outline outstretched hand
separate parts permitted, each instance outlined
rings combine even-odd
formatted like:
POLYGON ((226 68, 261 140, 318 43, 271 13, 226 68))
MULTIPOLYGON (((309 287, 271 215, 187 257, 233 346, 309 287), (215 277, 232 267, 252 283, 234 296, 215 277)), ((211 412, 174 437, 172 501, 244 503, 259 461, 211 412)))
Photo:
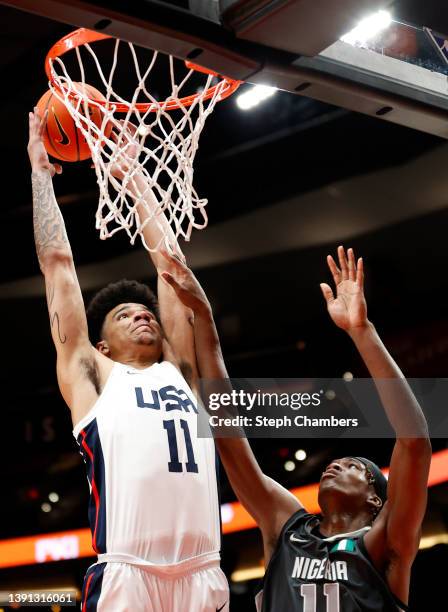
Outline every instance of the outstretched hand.
POLYGON ((362 257, 356 263, 353 249, 348 249, 347 254, 342 246, 338 246, 339 268, 330 254, 327 258, 327 263, 332 274, 336 289, 336 298, 329 284, 324 283, 320 285, 330 316, 336 325, 347 332, 351 332, 368 324, 367 313, 367 306, 364 294, 363 284, 364 280, 363 263, 362 257))
POLYGON ((198 314, 206 312, 210 310, 210 305, 205 293, 192 271, 177 256, 173 255, 162 249, 160 253, 168 262, 168 270, 164 270, 159 273, 164 282, 171 286, 176 293, 181 302, 195 313, 198 314))
POLYGON ((48 115, 48 109, 42 118, 40 115, 38 109, 34 106, 34 111, 29 113, 29 139, 27 148, 30 161, 33 171, 40 171, 45 170, 49 171, 52 177, 56 174, 62 174, 62 168, 60 164, 50 162, 43 141, 43 137, 48 115))

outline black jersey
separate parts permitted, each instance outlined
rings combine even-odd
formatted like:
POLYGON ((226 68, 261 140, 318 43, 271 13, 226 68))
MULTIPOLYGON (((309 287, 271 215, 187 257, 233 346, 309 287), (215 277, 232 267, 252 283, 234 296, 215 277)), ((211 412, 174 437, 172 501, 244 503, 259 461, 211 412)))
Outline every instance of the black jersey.
POLYGON ((264 612, 399 612, 408 608, 394 597, 380 573, 376 570, 368 555, 363 539, 368 527, 355 532, 324 538, 316 533, 318 518, 301 509, 290 518, 283 528, 276 547, 265 574, 262 591, 256 596, 257 610, 264 612))

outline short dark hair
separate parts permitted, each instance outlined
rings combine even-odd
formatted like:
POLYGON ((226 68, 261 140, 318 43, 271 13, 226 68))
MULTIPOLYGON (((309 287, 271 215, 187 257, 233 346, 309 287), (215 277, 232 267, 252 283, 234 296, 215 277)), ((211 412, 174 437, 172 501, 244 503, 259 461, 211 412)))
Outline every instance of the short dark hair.
POLYGON ((122 279, 122 280, 109 284, 94 295, 89 304, 86 310, 90 339, 94 347, 102 338, 102 330, 107 314, 118 305, 124 303, 137 303, 147 306, 160 323, 158 302, 156 296, 148 286, 137 281, 133 280, 122 279))

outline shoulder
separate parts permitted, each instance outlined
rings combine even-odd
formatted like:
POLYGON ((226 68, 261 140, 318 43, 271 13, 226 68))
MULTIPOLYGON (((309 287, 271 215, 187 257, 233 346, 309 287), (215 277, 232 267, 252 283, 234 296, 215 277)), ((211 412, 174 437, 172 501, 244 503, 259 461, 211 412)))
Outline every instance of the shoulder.
POLYGON ((309 513, 305 508, 301 507, 288 519, 285 524, 284 529, 292 529, 298 526, 304 526, 318 521, 317 515, 309 513))
POLYGON ((90 345, 85 350, 77 352, 69 363, 58 361, 57 366, 57 376, 60 391, 72 414, 72 419, 75 424, 88 413, 101 394, 114 366, 114 362, 101 354, 90 345))
POLYGON ((193 366, 187 360, 177 360, 173 351, 168 341, 164 339, 163 346, 163 360, 160 365, 165 364, 170 364, 176 371, 186 381, 190 388, 195 390, 197 386, 197 378, 193 366))
POLYGON ((263 583, 264 584, 272 582, 272 578, 275 574, 279 565, 281 567, 285 559, 290 559, 296 555, 300 551, 304 544, 308 544, 312 538, 309 531, 319 518, 315 515, 309 514, 303 507, 294 513, 286 522, 277 537, 275 542, 269 543, 265 542, 265 557, 268 562, 263 583))
POLYGON ((300 534, 300 539, 311 538, 309 531, 318 521, 318 516, 308 513, 305 508, 300 508, 290 516, 283 526, 277 538, 277 543, 281 543, 282 541, 295 542, 294 538, 298 538, 300 534))

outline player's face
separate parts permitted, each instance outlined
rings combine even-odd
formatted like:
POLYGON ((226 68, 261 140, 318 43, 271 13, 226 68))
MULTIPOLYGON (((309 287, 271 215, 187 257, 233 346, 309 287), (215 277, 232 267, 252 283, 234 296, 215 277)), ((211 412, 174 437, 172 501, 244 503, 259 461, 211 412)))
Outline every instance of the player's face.
POLYGON ((345 458, 333 460, 325 469, 320 479, 319 496, 333 493, 346 496, 354 500, 366 500, 370 492, 370 486, 368 480, 366 469, 364 464, 353 458, 347 457, 345 458))
POLYGON ((103 328, 103 333, 112 354, 136 346, 145 347, 143 346, 151 347, 156 350, 161 349, 162 343, 162 329, 155 316, 145 305, 134 303, 125 303, 117 306, 107 314, 103 328))

